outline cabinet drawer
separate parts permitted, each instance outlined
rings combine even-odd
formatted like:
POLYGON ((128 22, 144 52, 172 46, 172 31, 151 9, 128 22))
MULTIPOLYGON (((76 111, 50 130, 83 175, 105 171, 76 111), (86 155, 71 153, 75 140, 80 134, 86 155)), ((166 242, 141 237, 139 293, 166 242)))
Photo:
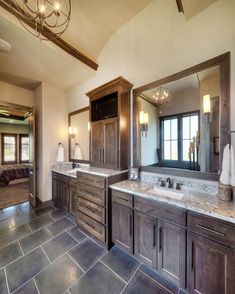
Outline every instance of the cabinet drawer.
POLYGON ((78 194, 82 197, 97 204, 104 206, 106 205, 105 200, 105 195, 106 191, 99 188, 94 187, 86 185, 79 183, 78 186, 78 194))
POLYGON ((134 205, 135 209, 139 211, 155 217, 158 218, 164 219, 175 224, 181 225, 182 226, 186 226, 186 211, 182 209, 179 209, 173 206, 160 203, 156 201, 147 200, 147 199, 140 198, 136 196, 134 199, 134 205))
POLYGON ((98 206, 98 205, 84 199, 79 197, 78 200, 77 205, 77 209, 82 212, 96 220, 102 223, 103 224, 105 224, 105 208, 98 206))
POLYGON ((112 190, 112 202, 113 202, 129 207, 133 207, 133 195, 121 192, 114 190, 112 190))
POLYGON ((105 226, 102 225, 80 212, 78 214, 78 225, 87 232, 91 235, 104 242, 106 241, 105 234, 105 230, 106 230, 105 226))
POLYGON ((106 181, 104 177, 88 174, 80 172, 77 173, 77 178, 78 182, 83 183, 88 185, 97 187, 103 189, 107 188, 106 187, 106 181))
POLYGON ((228 246, 235 248, 235 225, 230 225, 215 219, 192 213, 188 213, 188 227, 190 230, 210 238, 214 240, 222 243, 228 246))

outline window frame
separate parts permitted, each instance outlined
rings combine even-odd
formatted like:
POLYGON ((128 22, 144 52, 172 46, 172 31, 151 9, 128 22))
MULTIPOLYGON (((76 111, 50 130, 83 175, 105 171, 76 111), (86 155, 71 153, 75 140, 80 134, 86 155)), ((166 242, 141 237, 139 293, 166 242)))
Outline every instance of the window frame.
POLYGON ((16 164, 17 162, 17 134, 13 133, 1 133, 1 155, 2 159, 1 157, 2 164, 16 164), (4 149, 4 137, 14 137, 15 139, 15 160, 13 161, 5 161, 4 152, 5 154, 4 149))
MULTIPOLYGON (((177 168, 182 169, 190 169, 190 161, 184 161, 183 158, 183 117, 198 115, 198 125, 199 137, 200 135, 200 110, 195 110, 195 111, 173 114, 174 115, 163 116, 159 118, 160 122, 160 153, 161 155, 160 166, 165 167, 177 168), (164 131, 163 127, 164 125, 164 121, 168 119, 174 119, 176 118, 177 119, 178 127, 178 160, 164 160, 164 131)), ((198 168, 200 171, 200 166, 198 163, 198 168)))
MULTIPOLYGON (((29 163, 29 160, 22 160, 22 156, 21 158, 22 152, 22 143, 21 139, 24 138, 29 138, 29 134, 19 134, 19 163, 29 163)), ((29 154, 30 156, 30 153, 29 154)))

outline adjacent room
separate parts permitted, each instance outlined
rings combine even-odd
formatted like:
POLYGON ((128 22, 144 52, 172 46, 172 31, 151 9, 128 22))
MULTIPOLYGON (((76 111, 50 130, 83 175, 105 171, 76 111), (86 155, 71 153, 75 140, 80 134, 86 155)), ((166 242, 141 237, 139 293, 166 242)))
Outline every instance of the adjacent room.
POLYGON ((0 0, 0 294, 215 294, 235 294, 235 58, 235 0, 4 0, 0 0))

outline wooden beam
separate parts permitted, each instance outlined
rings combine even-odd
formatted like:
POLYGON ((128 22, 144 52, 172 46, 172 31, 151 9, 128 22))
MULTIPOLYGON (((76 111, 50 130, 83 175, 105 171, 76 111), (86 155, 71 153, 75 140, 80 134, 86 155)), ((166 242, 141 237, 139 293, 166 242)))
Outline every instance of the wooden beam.
MULTIPOLYGON (((45 38, 52 39, 51 42, 53 43, 66 52, 72 56, 85 64, 91 68, 95 70, 97 70, 98 66, 99 65, 75 48, 59 37, 60 38, 55 38, 55 34, 50 30, 48 28, 44 27, 42 33, 42 34, 45 38)), ((14 2, 11 0, 0 0, 0 7, 4 8, 6 10, 10 13, 15 16, 22 21, 28 26, 33 29, 35 29, 35 23, 25 18, 20 9, 20 7, 16 6, 14 2)))
POLYGON ((178 9, 178 11, 184 13, 184 10, 182 0, 176 0, 177 5, 178 9))

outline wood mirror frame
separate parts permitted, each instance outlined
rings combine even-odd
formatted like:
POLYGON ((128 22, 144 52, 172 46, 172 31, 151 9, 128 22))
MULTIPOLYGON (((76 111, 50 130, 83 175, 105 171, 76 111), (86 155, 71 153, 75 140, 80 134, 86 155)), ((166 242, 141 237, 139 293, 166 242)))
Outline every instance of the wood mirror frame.
MULTIPOLYGON (((138 134, 139 130, 138 126, 137 99, 140 93, 180 79, 215 66, 220 66, 220 85, 221 89, 220 110, 220 154, 222 155, 225 146, 229 143, 230 127, 230 52, 221 55, 184 70, 172 75, 137 88, 133 90, 133 167, 140 167, 141 171, 153 172, 167 175, 178 176, 201 179, 218 181, 220 175, 213 173, 208 173, 196 171, 174 169, 172 168, 159 167, 147 166, 140 166, 140 152, 141 152, 138 140, 138 134)), ((221 171, 222 161, 222 156, 220 156, 220 160, 219 165, 221 171)))
MULTIPOLYGON (((90 160, 80 160, 72 159, 71 156, 71 139, 69 133, 68 135, 68 145, 69 151, 68 149, 69 155, 69 161, 71 162, 84 163, 89 164, 90 162, 90 160)), ((85 107, 75 111, 68 114, 68 126, 70 126, 71 122, 71 117, 78 114, 86 111, 90 111, 90 107, 88 106, 89 107, 85 107)), ((89 137, 90 139, 90 134, 89 137)))

